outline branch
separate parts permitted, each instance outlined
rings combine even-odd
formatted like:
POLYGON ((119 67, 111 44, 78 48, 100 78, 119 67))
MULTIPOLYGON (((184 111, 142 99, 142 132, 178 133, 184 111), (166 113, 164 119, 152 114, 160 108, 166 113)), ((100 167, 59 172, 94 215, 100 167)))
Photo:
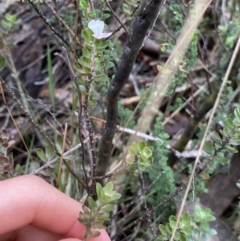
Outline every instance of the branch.
MULTIPOLYGON (((204 117, 212 108, 213 107, 218 94, 219 89, 216 86, 216 89, 206 100, 200 107, 199 109, 194 116, 190 121, 187 127, 181 137, 178 141, 174 146, 173 149, 178 151, 179 152, 185 151, 184 150, 189 140, 192 138, 196 131, 200 122, 204 117)), ((172 167, 176 162, 178 159, 174 152, 170 152, 168 160, 168 164, 172 167)))
MULTIPOLYGON (((82 44, 78 38, 76 34, 75 36, 75 34, 71 29, 60 16, 48 2, 49 1, 43 0, 46 5, 50 8, 54 15, 54 17, 55 15, 63 26, 64 24, 64 26, 71 35, 76 42, 77 42, 79 46, 82 46, 82 44)), ((66 39, 61 40, 63 41, 66 39)))
POLYGON ((49 22, 43 14, 42 12, 33 1, 34 0, 27 0, 32 6, 35 10, 40 18, 42 19, 46 26, 50 28, 50 29, 55 35, 56 36, 57 36, 69 49, 70 45, 68 42, 61 33, 58 32, 49 22))
POLYGON ((145 0, 140 9, 132 26, 132 32, 130 36, 129 41, 125 49, 118 69, 116 73, 115 77, 111 83, 108 91, 107 116, 107 120, 104 131, 100 148, 100 159, 98 165, 98 175, 102 176, 105 172, 108 166, 109 166, 111 153, 113 136, 114 136, 116 130, 118 111, 118 96, 122 88, 128 79, 133 67, 136 58, 141 48, 146 35, 147 35, 148 30, 153 24, 159 13, 160 6, 165 1, 161 0, 153 0, 150 5, 148 0, 145 0))
POLYGON ((109 0, 104 0, 105 4, 107 5, 111 12, 114 16, 121 26, 125 31, 127 35, 129 41, 129 33, 125 26, 124 25, 118 17, 112 8, 108 1, 109 0))

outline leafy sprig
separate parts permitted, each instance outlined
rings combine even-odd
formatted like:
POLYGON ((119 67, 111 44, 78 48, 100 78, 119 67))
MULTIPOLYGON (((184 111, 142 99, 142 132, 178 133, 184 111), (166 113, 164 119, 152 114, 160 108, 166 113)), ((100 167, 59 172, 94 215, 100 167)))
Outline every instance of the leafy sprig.
POLYGON ((94 237, 99 235, 100 233, 97 231, 92 231, 91 228, 105 228, 105 227, 104 223, 108 221, 109 221, 109 217, 110 213, 113 209, 113 203, 118 200, 121 196, 122 195, 113 190, 113 184, 114 183, 110 182, 105 185, 107 186, 102 187, 100 183, 96 183, 97 200, 96 201, 91 197, 89 196, 87 200, 89 205, 89 209, 85 206, 83 206, 83 212, 80 212, 80 214, 79 221, 85 225, 87 229, 86 234, 88 236, 94 237))
POLYGON ((137 143, 132 143, 128 150, 129 154, 127 157, 127 164, 132 165, 135 161, 135 157, 139 158, 138 159, 139 164, 139 168, 141 171, 145 171, 146 167, 150 166, 150 165, 153 161, 153 153, 154 147, 152 146, 147 146, 147 143, 144 141, 140 141, 137 143))
MULTIPOLYGON (((177 240, 183 241, 187 241, 187 238, 191 236, 194 230, 194 226, 191 223, 189 214, 186 212, 181 215, 180 219, 176 233, 174 237, 174 240, 179 241, 177 240)), ((165 225, 160 224, 159 226, 159 230, 161 233, 162 234, 158 237, 157 241, 166 241, 170 239, 172 232, 176 224, 176 222, 177 218, 175 216, 171 215, 169 218, 169 223, 168 223, 165 225)))

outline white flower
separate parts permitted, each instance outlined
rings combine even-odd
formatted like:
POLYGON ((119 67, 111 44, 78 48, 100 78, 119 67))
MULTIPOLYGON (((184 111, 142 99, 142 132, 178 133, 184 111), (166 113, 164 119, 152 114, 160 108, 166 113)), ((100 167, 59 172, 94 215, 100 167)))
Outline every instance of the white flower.
POLYGON ((104 27, 104 22, 99 20, 91 20, 88 24, 88 28, 92 30, 93 32, 93 37, 97 39, 101 39, 109 37, 112 33, 111 32, 107 33, 103 33, 104 27))

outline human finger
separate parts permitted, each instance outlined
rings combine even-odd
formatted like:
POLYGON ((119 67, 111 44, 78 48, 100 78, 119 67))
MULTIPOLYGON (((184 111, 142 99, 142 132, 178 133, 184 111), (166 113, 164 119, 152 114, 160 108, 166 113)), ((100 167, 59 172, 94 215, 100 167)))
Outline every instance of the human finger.
MULTIPOLYGON (((83 210, 81 204, 62 193, 40 178, 32 175, 28 175, 10 179, 5 181, 0 181, 0 217, 1 221, 0 230, 0 235, 20 228, 30 224, 57 234, 75 238, 83 238, 86 229, 84 225, 78 222, 79 212, 83 210)), ((104 230, 101 230, 101 235, 93 240, 104 241, 111 241, 104 230)))

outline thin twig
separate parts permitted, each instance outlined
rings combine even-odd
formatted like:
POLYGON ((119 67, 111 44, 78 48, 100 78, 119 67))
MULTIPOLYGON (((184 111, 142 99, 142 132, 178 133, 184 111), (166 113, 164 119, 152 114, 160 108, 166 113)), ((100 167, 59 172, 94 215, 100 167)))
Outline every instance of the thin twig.
POLYGON ((4 89, 6 89, 6 86, 4 81, 0 78, 1 82, 0 83, 0 89, 4 104, 5 105, 12 120, 16 128, 23 143, 24 147, 25 147, 28 154, 31 160, 33 161, 33 159, 31 153, 30 153, 26 143, 19 129, 17 124, 14 119, 10 110, 7 104, 4 92, 4 89))
MULTIPOLYGON (((49 161, 43 165, 42 166, 31 173, 30 174, 36 175, 40 173, 42 171, 50 166, 54 163, 60 158, 58 157, 55 158, 49 161)), ((64 157, 65 157, 74 151, 81 147, 81 143, 78 144, 69 150, 64 153, 63 156, 64 157)), ((85 144, 88 140, 88 138, 84 140, 84 142, 85 144)))
MULTIPOLYGON (((158 137, 151 136, 141 132, 137 132, 134 130, 124 127, 117 125, 116 127, 118 131, 120 131, 126 133, 132 134, 150 141, 161 141, 163 144, 163 140, 158 137)), ((106 121, 102 119, 96 117, 90 116, 91 119, 104 123, 106 123, 106 121)))
MULTIPOLYGON (((84 102, 84 108, 83 106, 85 119, 86 124, 86 128, 88 132, 89 136, 90 146, 91 157, 90 155, 92 167, 92 181, 91 185, 89 189, 89 196, 94 196, 96 193, 96 182, 94 178, 97 174, 97 160, 95 146, 94 133, 92 125, 90 121, 89 114, 88 97, 87 97, 84 102)), ((89 94, 89 91, 88 92, 89 94)))
POLYGON ((71 29, 60 16, 48 2, 49 1, 43 0, 46 5, 50 8, 53 13, 58 19, 65 27, 72 36, 75 41, 77 42, 79 46, 83 46, 82 45, 79 39, 78 38, 71 29))
POLYGON ((34 8, 38 15, 43 21, 46 25, 46 26, 50 28, 50 30, 65 44, 69 49, 70 47, 70 45, 67 40, 66 40, 62 34, 61 34, 51 25, 43 14, 42 12, 32 0, 27 0, 32 6, 34 8))
MULTIPOLYGON (((78 112, 78 131, 79 139, 81 144, 82 154, 82 166, 85 177, 86 184, 88 185, 88 178, 85 166, 85 153, 82 136, 82 126, 81 122, 83 117, 82 114, 82 97, 80 89, 78 84, 76 75, 74 72, 68 56, 67 51, 65 47, 62 47, 64 53, 65 59, 66 62, 70 72, 70 75, 76 87, 77 92, 78 96, 79 107, 78 112)), ((88 189, 87 191, 89 191, 88 189)))
POLYGON ((220 35, 219 34, 219 30, 216 24, 217 19, 216 21, 217 6, 217 2, 218 2, 220 1, 215 1, 214 8, 214 21, 213 19, 214 26, 216 33, 221 45, 228 55, 229 57, 230 55, 230 53, 224 44, 220 35))
POLYGON ((66 122, 64 130, 63 141, 61 151, 60 155, 61 153, 60 160, 58 174, 57 183, 58 187, 60 187, 60 183, 61 173, 62 168, 63 156, 65 148, 66 141, 67 131, 67 124, 66 122))
MULTIPOLYGON (((156 16, 151 28, 148 33, 148 34, 145 38, 143 44, 143 46, 145 42, 149 37, 153 29, 158 18, 163 7, 166 2, 166 0, 164 0, 161 4, 161 6, 157 15, 158 16, 156 16)), ((148 6, 147 5, 144 11, 143 16, 146 14, 144 13, 148 11, 147 10, 151 3, 151 0, 150 0, 148 6)))
MULTIPOLYGON (((164 126, 175 116, 188 104, 197 96, 203 91, 207 89, 207 87, 206 89, 207 84, 205 84, 202 86, 192 95, 176 110, 168 117, 162 122, 163 127, 164 126)), ((211 82, 213 79, 213 78, 209 81, 211 82)))
POLYGON ((48 136, 44 133, 43 132, 39 126, 40 125, 38 125, 34 122, 33 118, 30 113, 26 110, 25 110, 23 106, 16 96, 14 92, 6 85, 5 80, 4 82, 1 78, 1 82, 3 87, 12 98, 18 105, 23 112, 28 118, 32 124, 39 132, 45 139, 50 145, 54 147, 54 144, 53 143, 48 136))
MULTIPOLYGON (((127 204, 125 206, 126 209, 128 209, 133 205, 137 203, 142 197, 142 196, 147 194, 151 189, 159 179, 164 172, 165 171, 161 171, 158 175, 152 183, 151 181, 151 184, 144 189, 144 192, 137 196, 127 204)), ((119 211, 118 211, 116 215, 113 216, 113 219, 115 216, 119 216, 120 213, 121 215, 121 210, 119 211)), ((130 214, 126 214, 124 217, 125 221, 130 215, 130 214)))
POLYGON ((145 184, 142 171, 140 170, 139 165, 139 160, 137 160, 138 170, 140 179, 141 187, 142 198, 144 205, 144 209, 146 210, 146 214, 145 214, 147 221, 149 224, 151 232, 155 239, 157 238, 156 232, 154 230, 151 219, 151 214, 147 205, 145 194, 146 192, 145 184))
POLYGON ((154 0, 149 0, 147 4, 145 6, 141 15, 142 18, 144 18, 144 15, 145 17, 147 10, 148 12, 148 9, 152 3, 153 1, 154 0))
POLYGON ((122 22, 118 17, 112 8, 108 1, 109 0, 104 0, 106 4, 116 19, 125 31, 127 35, 127 39, 130 40, 130 36, 128 31, 124 24, 122 22))

